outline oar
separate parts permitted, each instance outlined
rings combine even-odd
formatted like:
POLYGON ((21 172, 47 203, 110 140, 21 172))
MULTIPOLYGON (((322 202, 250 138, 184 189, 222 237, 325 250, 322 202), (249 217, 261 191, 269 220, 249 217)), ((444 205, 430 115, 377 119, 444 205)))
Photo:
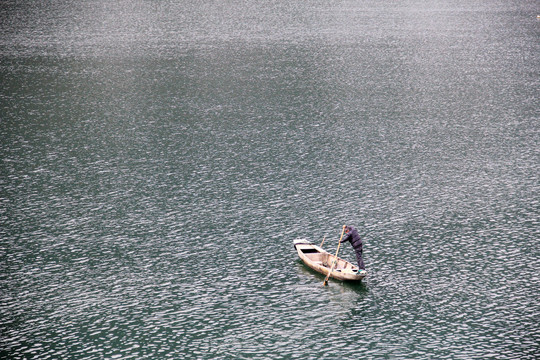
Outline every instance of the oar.
POLYGON ((325 240, 325 236, 324 235, 323 240, 320 245, 321 249, 322 247, 322 246, 325 240))
POLYGON ((344 225, 338 245, 335 257, 329 272, 325 279, 323 283, 323 286, 327 286, 328 282, 328 280, 338 260, 338 258, 337 258, 341 242, 345 229, 346 226, 344 225))

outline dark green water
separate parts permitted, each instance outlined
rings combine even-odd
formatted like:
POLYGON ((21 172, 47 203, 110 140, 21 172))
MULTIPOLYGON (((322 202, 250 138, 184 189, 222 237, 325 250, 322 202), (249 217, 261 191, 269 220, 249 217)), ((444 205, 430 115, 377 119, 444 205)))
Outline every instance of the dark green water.
MULTIPOLYGON (((536 1, 142 1, 95 1, 0 1, 0 357, 11 359, 405 359, 536 359, 540 354, 539 140, 540 26, 536 1), (364 236, 368 276, 359 286, 332 281, 323 288, 323 278, 305 268, 297 259, 291 241, 306 236, 335 252, 342 224, 356 225, 364 236)), ((352 248, 344 246, 341 256, 354 261, 352 248)))

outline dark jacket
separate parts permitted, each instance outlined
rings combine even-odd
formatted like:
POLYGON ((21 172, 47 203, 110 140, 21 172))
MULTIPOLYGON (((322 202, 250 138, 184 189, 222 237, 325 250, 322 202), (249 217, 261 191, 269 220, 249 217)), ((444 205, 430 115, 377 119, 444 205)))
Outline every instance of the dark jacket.
POLYGON ((351 226, 347 228, 349 228, 349 232, 348 233, 344 235, 343 240, 342 238, 341 243, 348 241, 349 241, 356 252, 362 252, 362 248, 363 244, 358 232, 354 227, 351 226))

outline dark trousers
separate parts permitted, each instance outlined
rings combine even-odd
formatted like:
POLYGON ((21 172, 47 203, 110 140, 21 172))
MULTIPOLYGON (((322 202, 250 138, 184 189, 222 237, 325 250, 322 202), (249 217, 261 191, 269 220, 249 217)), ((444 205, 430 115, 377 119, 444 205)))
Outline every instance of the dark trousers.
POLYGON ((360 251, 355 251, 358 265, 361 270, 365 270, 365 267, 364 262, 362 256, 362 250, 358 250, 360 251))

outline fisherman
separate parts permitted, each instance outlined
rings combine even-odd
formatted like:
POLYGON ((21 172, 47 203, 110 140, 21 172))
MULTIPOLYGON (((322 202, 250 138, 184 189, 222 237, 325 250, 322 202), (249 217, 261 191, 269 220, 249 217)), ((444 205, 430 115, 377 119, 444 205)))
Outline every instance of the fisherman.
POLYGON ((345 232, 346 234, 341 241, 342 243, 349 240, 352 246, 355 251, 358 265, 361 270, 365 270, 364 262, 362 258, 363 248, 363 244, 358 233, 357 229, 352 226, 345 226, 345 232))

